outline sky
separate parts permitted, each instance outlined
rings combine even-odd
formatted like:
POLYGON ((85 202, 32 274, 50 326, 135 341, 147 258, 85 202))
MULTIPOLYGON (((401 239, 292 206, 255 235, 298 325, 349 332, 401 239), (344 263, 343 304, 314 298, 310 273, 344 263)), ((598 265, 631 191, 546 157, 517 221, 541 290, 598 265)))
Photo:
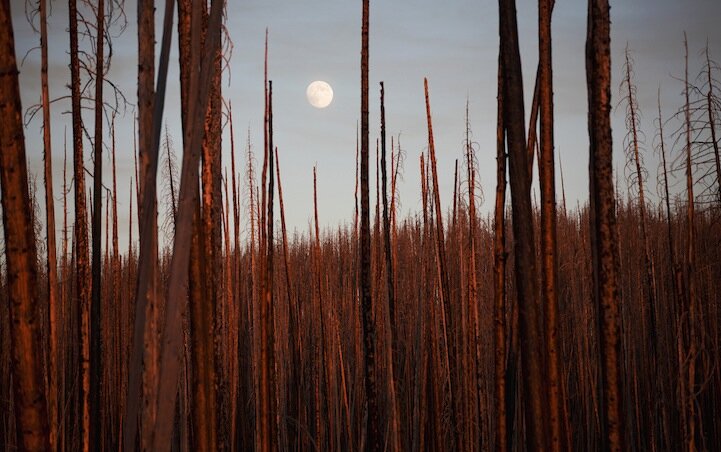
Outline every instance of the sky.
MULTIPOLYGON (((353 221, 354 203, 356 131, 360 109, 360 36, 361 2, 344 0, 246 0, 228 2, 226 30, 233 47, 222 88, 225 100, 232 103, 236 152, 240 168, 246 164, 245 145, 249 136, 258 168, 262 163, 263 125, 263 60, 265 29, 269 29, 269 78, 273 81, 274 143, 278 146, 288 228, 304 235, 313 217, 313 166, 318 170, 318 207, 321 224, 330 230, 353 221), (313 80, 325 80, 332 86, 335 96, 329 108, 315 109, 305 99, 306 86, 313 80)), ((468 101, 472 138, 476 145, 479 181, 486 197, 479 211, 484 215, 492 210, 495 182, 495 139, 498 42, 498 2, 486 0, 396 0, 370 3, 370 102, 371 144, 379 134, 379 82, 384 80, 388 147, 391 135, 399 138, 406 157, 399 193, 402 217, 421 209, 419 156, 428 146, 422 79, 428 78, 442 203, 445 210, 452 204, 454 161, 463 157, 465 134, 465 109, 468 101)), ((624 51, 628 44, 634 59, 651 201, 656 202, 655 177, 658 160, 654 155, 657 92, 660 87, 665 119, 682 106, 683 32, 688 33, 691 77, 696 76, 702 65, 701 52, 708 41, 713 59, 721 60, 721 3, 717 0, 638 0, 631 2, 611 2, 612 102, 618 103, 624 51)), ((586 1, 557 0, 553 16, 553 65, 557 190, 560 201, 560 159, 569 208, 588 198, 588 146, 585 65, 586 1)), ((137 49, 136 2, 125 0, 125 29, 118 22, 111 27, 113 54, 108 78, 121 90, 129 103, 116 119, 120 243, 124 250, 128 239, 129 181, 133 173, 133 120, 136 91, 137 49)), ((52 150, 57 225, 62 228, 62 188, 64 136, 71 142, 69 90, 67 4, 54 1, 49 20, 49 72, 52 103, 52 150)), ((23 109, 27 109, 40 101, 40 60, 39 37, 27 22, 24 0, 10 0, 18 61, 25 57, 19 70, 23 109)), ((527 116, 537 65, 537 2, 518 0, 517 6, 527 116)), ((179 159, 181 154, 177 39, 174 35, 164 119, 179 159)), ((37 115, 26 127, 26 146, 30 169, 42 189, 42 147, 41 115, 37 115)), ((623 144, 625 107, 621 104, 612 114, 615 168, 624 172, 623 144)), ((230 167, 230 131, 224 128, 223 164, 230 167)), ((110 179, 110 156, 103 154, 106 184, 110 179)), ((157 1, 156 21, 159 32, 164 3, 157 1)), ((92 169, 90 146, 85 142, 86 168, 92 169)), ((243 210, 241 235, 247 237, 247 212, 243 210)), ((92 129, 93 119, 89 111, 85 117, 86 128, 92 129)), ((73 171, 70 151, 67 174, 73 171)), ((167 203, 160 202, 161 216, 167 203)), ((242 193, 247 208, 247 189, 242 193)), ((666 135, 675 128, 669 124, 666 135)))

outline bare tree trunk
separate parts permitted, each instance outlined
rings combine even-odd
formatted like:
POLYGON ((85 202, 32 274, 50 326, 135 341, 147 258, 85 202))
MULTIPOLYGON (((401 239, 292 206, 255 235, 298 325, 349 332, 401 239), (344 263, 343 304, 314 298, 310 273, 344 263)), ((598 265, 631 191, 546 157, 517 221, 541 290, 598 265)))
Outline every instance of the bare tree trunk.
POLYGON ((368 97, 369 59, 369 0, 363 0, 362 7, 361 87, 361 166, 360 170, 361 184, 360 269, 361 302, 364 351, 364 383, 367 406, 367 413, 365 429, 365 446, 367 450, 378 452, 382 450, 384 444, 382 431, 380 406, 377 392, 376 357, 376 331, 373 313, 373 303, 371 289, 371 247, 370 224, 369 189, 369 101, 368 97))
MULTIPOLYGON (((207 408, 215 411, 214 437, 216 442, 210 447, 214 450, 227 450, 229 441, 228 423, 223 421, 229 415, 227 378, 224 368, 225 361, 222 348, 226 319, 223 313, 222 268, 221 206, 222 200, 221 186, 222 182, 221 159, 221 53, 219 48, 216 53, 207 56, 212 67, 209 103, 205 118, 205 134, 202 146, 201 178, 202 182, 202 199, 201 208, 203 235, 202 251, 205 255, 206 264, 201 270, 205 286, 205 290, 202 302, 209 304, 213 316, 210 328, 211 336, 206 339, 211 341, 213 353, 210 361, 213 367, 212 379, 209 383, 215 392, 215 404, 207 408)), ((215 38, 220 42, 220 28, 212 30, 208 28, 206 6, 203 6, 202 33, 201 46, 203 41, 208 39, 210 33, 218 34, 215 38)))
POLYGON ((708 92, 706 96, 707 104, 707 111, 709 127, 711 135, 711 142, 713 150, 716 175, 717 193, 716 198, 716 202, 721 204, 721 157, 719 149, 719 145, 716 128, 718 120, 714 115, 719 106, 714 104, 718 104, 718 97, 713 93, 714 83, 719 83, 713 78, 712 71, 712 62, 710 58, 708 43, 705 50, 706 60, 706 71, 708 87, 708 92))
POLYGON ((538 450, 546 449, 548 445, 546 434, 544 410, 543 366, 541 360, 541 308, 539 304, 531 200, 530 196, 531 180, 528 168, 528 160, 524 122, 523 90, 515 7, 515 0, 499 0, 501 45, 501 57, 504 76, 504 122, 508 140, 510 184, 513 219, 513 236, 520 324, 521 356, 523 368, 523 382, 525 417, 528 436, 525 441, 532 448, 538 450))
POLYGON ((129 372, 127 412, 125 422, 125 432, 124 445, 126 449, 135 447, 136 424, 147 427, 141 430, 141 444, 143 449, 148 449, 155 418, 155 407, 148 403, 157 389, 159 381, 157 377, 158 348, 158 312, 159 308, 157 286, 157 224, 155 203, 154 180, 152 189, 146 181, 154 176, 149 174, 153 161, 153 112, 155 107, 154 78, 154 47, 155 43, 154 20, 154 0, 140 0, 138 6, 138 134, 140 165, 139 175, 136 170, 136 187, 138 202, 140 252, 138 274, 140 278, 147 278, 147 285, 141 289, 139 278, 135 305, 135 324, 129 372), (141 396, 143 401, 143 418, 137 418, 141 396), (142 380, 142 396, 134 392, 142 380), (151 202, 147 205, 144 200, 147 192, 151 202), (146 216, 148 224, 146 228, 146 216))
POLYGON ((7 286, 10 303, 9 309, 11 360, 11 372, 13 381, 17 445, 20 450, 37 451, 50 450, 50 435, 41 357, 43 346, 41 337, 38 288, 37 259, 29 191, 22 119, 22 110, 15 50, 14 36, 9 1, 3 0, 0 4, 0 184, 2 192, 3 227, 7 268, 7 286))
POLYGON ((612 159, 612 138, 610 122, 611 97, 610 24, 608 0, 588 0, 588 25, 586 45, 586 66, 589 112, 588 121, 590 144, 590 204, 594 299, 597 305, 597 318, 600 347, 600 369, 602 400, 602 436, 606 450, 617 451, 624 450, 624 434, 620 369, 621 363, 619 333, 620 314, 617 276, 618 260, 616 234, 616 222, 612 159))
POLYGON ((539 0, 539 75, 540 142, 539 173, 541 197, 541 246, 542 252, 541 267, 541 275, 546 356, 546 371, 548 386, 548 397, 549 445, 551 450, 567 450, 572 446, 567 443, 565 394, 562 375, 560 343, 559 339, 558 286, 557 230, 554 155, 554 129, 551 30, 551 19, 554 0, 539 0))
MULTIPOLYGON (((261 359, 260 366, 260 402, 261 406, 260 419, 260 447, 262 451, 272 451, 278 449, 275 405, 274 401, 276 397, 274 361, 275 349, 274 345, 273 258, 273 188, 274 182, 273 155, 272 148, 268 152, 268 171, 267 206, 266 265, 263 284, 264 290, 260 308, 261 359)), ((272 147, 273 143, 272 130, 272 82, 268 81, 268 107, 266 117, 268 122, 267 126, 268 146, 272 147)))
POLYGON ((58 399, 58 387, 57 383, 60 373, 58 367, 59 315, 59 310, 57 290, 58 289, 56 247, 56 238, 52 167, 50 104, 48 85, 48 45, 47 22, 47 0, 40 0, 39 5, 41 41, 41 82, 43 117, 44 174, 46 218, 47 242, 47 280, 49 321, 49 342, 50 366, 48 374, 48 410, 51 447, 57 447, 58 399))
MULTIPOLYGON (((224 0, 214 0, 211 4, 206 37, 198 68, 191 73, 189 110, 187 118, 193 121, 192 126, 187 129, 185 135, 177 220, 168 287, 167 305, 165 311, 165 317, 162 327, 160 374, 161 385, 156 402, 158 406, 156 427, 153 446, 154 450, 166 450, 170 447, 177 388, 182 352, 182 337, 181 330, 182 318, 185 308, 183 301, 187 286, 190 251, 187 245, 190 241, 192 233, 192 216, 197 197, 198 188, 197 169, 202 137, 201 131, 204 115, 193 113, 207 111, 213 66, 220 44, 220 33, 216 31, 221 27, 222 12, 224 4, 224 0)), ((166 10, 166 18, 172 17, 172 11, 166 10)))
POLYGON ((688 355, 687 369, 682 369, 687 373, 680 378, 686 378, 684 384, 686 393, 682 396, 685 401, 685 405, 682 409, 687 423, 685 431, 685 439, 687 450, 692 451, 696 450, 696 423, 695 392, 696 368, 695 364, 697 349, 695 334, 695 329, 697 317, 695 274, 695 201, 693 183, 692 138, 692 129, 690 113, 690 94, 691 86, 688 79, 688 45, 685 32, 684 35, 685 57, 685 80, 684 90, 685 98, 684 115, 686 132, 685 155, 685 167, 687 198, 687 232, 686 255, 686 275, 687 303, 686 307, 688 314, 688 355))
POLYGON ((677 283, 678 278, 675 276, 680 272, 675 255, 675 246, 673 237, 672 222, 672 216, 670 204, 670 199, 666 153, 664 138, 663 125, 664 125, 661 113, 660 88, 659 88, 657 97, 658 103, 658 114, 660 151, 662 159, 663 182, 667 225, 667 238, 669 250, 669 260, 673 270, 672 284, 674 289, 674 294, 677 296, 676 303, 680 302, 682 298, 681 289, 677 283))
POLYGON ((450 394, 450 403, 453 420, 451 425, 452 435, 456 448, 462 449, 460 442, 460 430, 461 426, 458 417, 459 410, 454 403, 458 401, 456 382, 457 375, 458 377, 456 360, 457 356, 454 336, 454 321, 451 306, 449 282, 447 270, 443 217, 440 199, 434 142, 427 79, 424 78, 424 85, 427 121, 429 151, 432 176, 433 190, 436 218, 436 255, 439 271, 439 279, 441 303, 443 307, 445 322, 445 329, 447 333, 448 363, 450 394))
POLYGON ((90 314, 90 338, 91 342, 90 367, 90 444, 93 449, 102 448, 102 430, 101 415, 103 363, 102 350, 103 330, 101 320, 102 311, 101 307, 102 289, 102 243, 101 239, 102 219, 102 156, 103 134, 103 94, 104 72, 104 49, 105 15, 104 0, 97 0, 96 56, 95 87, 95 126, 94 149, 92 239, 92 280, 90 314))
MULTIPOLYGON (((160 322, 155 330, 152 318, 147 322, 146 308, 161 308, 145 302, 149 292, 157 301, 161 298, 157 292, 157 275, 153 269, 157 267, 156 183, 162 118, 164 105, 170 43, 170 34, 172 30, 173 2, 168 0, 165 8, 157 87, 157 99, 153 93, 152 129, 147 131, 150 136, 146 149, 147 163, 144 172, 142 186, 142 201, 138 209, 140 214, 139 237, 156 237, 141 241, 137 272, 136 303, 128 381, 127 412, 124 421, 123 445, 126 451, 135 449, 136 443, 137 423, 141 420, 148 423, 143 425, 141 447, 157 449, 152 442, 158 425, 163 426, 174 419, 172 412, 163 417, 157 415, 156 404, 159 388, 167 388, 158 371, 158 363, 160 352, 153 358, 151 351, 147 347, 158 342, 158 331, 165 331, 160 322), (153 385, 149 391, 144 391, 143 410, 139 409, 141 394, 141 383, 163 381, 163 385, 153 385), (153 379, 148 379, 148 374, 141 371, 144 359, 146 368, 151 367, 149 375, 158 375, 153 379)), ((169 447, 171 443, 169 433, 162 443, 169 447)), ((176 382, 167 381, 176 392, 176 382)), ((147 84, 152 86, 152 76, 147 84)), ((143 384, 143 390, 149 387, 143 384)), ((148 99, 140 95, 140 99, 148 99)))
POLYGON ((494 276, 493 280, 494 292, 494 334, 495 378, 496 401, 495 405, 497 422, 496 427, 496 451, 504 452, 510 449, 509 430, 513 425, 512 404, 516 389, 507 387, 507 376, 510 370, 515 368, 515 362, 507 358, 507 344, 508 331, 506 319, 506 261, 507 257, 505 235, 506 164, 504 112, 504 81, 501 61, 499 57, 498 75, 497 112, 497 134, 496 141, 497 152, 496 159, 497 177, 494 217, 494 276), (506 396, 510 392, 512 397, 506 396))
POLYGON ((73 127, 75 214, 75 260, 76 292, 78 300, 81 320, 79 327, 78 335, 80 346, 80 385, 81 447, 83 451, 88 451, 90 447, 90 414, 89 410, 90 372, 89 364, 90 356, 89 318, 90 290, 89 283, 90 277, 86 204, 85 181, 83 153, 83 138, 80 96, 80 68, 78 56, 78 26, 77 0, 70 0, 69 4, 71 76, 72 118, 73 127))

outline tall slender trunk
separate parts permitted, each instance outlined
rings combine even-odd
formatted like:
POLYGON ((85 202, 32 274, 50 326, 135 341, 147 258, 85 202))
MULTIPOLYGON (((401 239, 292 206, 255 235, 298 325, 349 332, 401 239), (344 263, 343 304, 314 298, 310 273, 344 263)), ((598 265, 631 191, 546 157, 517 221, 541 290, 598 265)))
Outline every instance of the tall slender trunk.
MULTIPOLYGON (((202 145, 202 161, 201 165, 202 197, 201 209, 203 233, 202 251, 205 255, 206 266, 200 269, 206 286, 202 302, 209 304, 213 317, 210 327, 211 337, 206 338, 212 345, 212 357, 208 364, 213 366, 212 379, 209 383, 215 392, 215 404, 207 408, 215 412, 214 436, 217 443, 211 447, 215 450, 225 450, 229 448, 229 438, 228 423, 222 420, 229 418, 228 393, 228 382, 224 366, 226 361, 223 355, 222 343, 226 328, 226 317, 223 312, 222 267, 221 205, 222 201, 221 144, 221 82, 222 56, 219 48, 216 53, 207 56, 211 69, 211 81, 209 103, 205 118, 205 133, 202 145)), ((213 38, 220 42, 221 29, 209 29, 208 24, 207 8, 204 3, 202 7, 202 34, 201 44, 212 33, 218 34, 213 38)))
POLYGON ((386 161, 386 128, 385 124, 384 83, 380 81, 381 143, 381 163, 383 218, 383 233, 387 286, 390 340, 391 344, 389 357, 390 387, 390 392, 392 401, 391 416, 395 444, 394 448, 400 447, 400 428, 398 416, 398 402, 397 398, 398 384, 398 371, 395 367, 398 354, 398 345, 396 317, 394 270, 393 256, 391 250, 391 227, 389 214, 387 166, 386 161))
POLYGON ((364 352, 364 383, 367 406, 367 413, 365 429, 366 434, 365 445, 368 451, 383 451, 382 419, 380 409, 380 403, 377 392, 376 357, 376 330, 373 312, 373 303, 371 289, 371 246, 370 223, 369 188, 369 101, 368 97, 369 61, 369 0, 362 1, 361 90, 361 162, 360 167, 361 189, 360 259, 360 278, 362 321, 364 352))
POLYGON ((642 311, 648 312, 648 324, 652 357, 656 352, 657 347, 655 306, 656 300, 653 273, 653 266, 648 235, 648 227, 645 197, 645 170, 642 165, 642 160, 639 147, 639 118, 638 107, 635 93, 636 89, 631 78, 632 65, 628 45, 625 54, 625 79, 624 83, 627 90, 628 111, 627 122, 631 129, 631 149, 636 175, 635 179, 639 190, 639 212, 641 227, 641 237, 644 249, 644 256, 643 267, 645 271, 646 308, 642 311))
MULTIPOLYGON (((467 180, 468 188, 468 218, 469 250, 466 264, 469 270, 468 283, 468 297, 469 309, 472 317, 473 333, 472 343, 473 347, 471 352, 475 360, 473 372, 475 380, 476 398, 475 402, 477 405, 476 414, 480 415, 484 410, 482 396, 484 383, 483 378, 482 364, 483 357, 481 339, 481 330, 479 310, 476 259, 476 235, 477 223, 475 201, 476 178, 475 161, 475 154, 471 137, 469 113, 469 103, 467 99, 466 106, 466 137, 465 141, 466 149, 467 180)), ((487 427, 481 418, 481 436, 487 427)))
POLYGON ((523 386, 527 444, 537 450, 547 449, 548 445, 546 433, 544 410, 543 365, 541 359, 542 346, 541 309, 539 305, 533 223, 530 193, 531 179, 528 169, 528 158, 524 120, 523 90, 515 6, 515 0, 499 0, 501 49, 501 55, 504 78, 504 120, 508 143, 509 159, 509 170, 513 219, 513 237, 520 326, 521 356, 523 368, 523 386))
MULTIPOLYGON (((193 212, 197 201, 198 185, 197 170, 202 138, 202 122, 205 115, 193 113, 207 111, 210 87, 212 83, 213 64, 219 51, 220 39, 220 30, 224 0, 214 0, 211 4, 206 37, 200 57, 201 64, 191 72, 189 110, 187 118, 193 123, 185 132, 182 172, 179 190, 178 217, 169 277, 167 303, 162 330, 160 371, 160 388, 157 399, 158 406, 156 427, 153 446, 154 450, 167 450, 170 445, 182 352, 182 336, 181 331, 182 317, 185 311, 184 296, 187 286, 190 251, 187 245, 191 241, 193 212)), ((172 18, 172 10, 166 11, 167 26, 172 18)))
MULTIPOLYGON (((292 341, 291 352, 291 364, 290 373, 288 377, 290 382, 296 382, 296 389, 290 388, 290 394, 288 394, 288 402, 290 406, 288 409, 288 416, 296 420, 300 414, 302 408, 303 386, 298 383, 302 370, 300 366, 302 347, 302 337, 300 333, 300 311, 298 301, 295 299, 292 288, 292 271, 290 262, 282 187, 279 163, 278 152, 276 147, 275 154, 275 164, 278 189, 284 264, 286 288, 289 306, 289 336, 292 341)), ((291 442, 291 446, 295 443, 291 442)))
POLYGON ((0 4, 0 184, 2 192, 3 229, 4 233, 7 276, 7 287, 10 303, 9 309, 11 360, 11 368, 14 396, 17 445, 20 450, 38 451, 50 449, 50 434, 41 356, 43 348, 40 325, 38 285, 37 259, 29 189, 22 120, 22 110, 15 50, 14 36, 9 1, 3 0, 0 4))
POLYGON ((71 76, 71 95, 73 134, 75 221, 75 266, 76 290, 81 320, 79 324, 78 336, 80 347, 80 414, 81 420, 80 433, 81 449, 87 452, 90 448, 90 414, 89 410, 90 372, 90 343, 89 330, 90 290, 89 283, 90 277, 86 204, 84 161, 83 156, 83 138, 80 91, 80 68, 78 54, 78 23, 77 0, 70 0, 69 5, 71 76))
POLYGON ((554 0, 539 0, 539 75, 540 143, 539 173, 542 209, 541 210, 541 276, 546 357, 546 372, 548 387, 548 397, 549 445, 551 450, 565 450, 571 447, 567 442, 567 435, 564 429, 566 422, 565 394, 562 375, 560 342, 558 336, 559 331, 558 292, 557 282, 558 276, 556 198, 555 188, 553 86, 552 74, 551 19, 554 0))
MULTIPOLYGON (((141 162, 145 168, 142 180, 142 199, 138 207, 140 213, 139 228, 139 236, 144 238, 140 243, 135 294, 136 302, 128 380, 127 411, 124 421, 123 446, 127 451, 136 447, 136 434, 139 420, 144 423, 140 443, 143 448, 155 447, 152 443, 158 425, 163 426, 165 422, 172 422, 173 418, 172 414, 168 414, 164 417, 157 415, 156 401, 159 397, 159 388, 165 388, 165 383, 158 371, 158 362, 161 355, 158 345, 159 332, 164 330, 160 322, 154 323, 153 317, 159 318, 160 303, 156 306, 146 302, 149 293, 157 300, 162 299, 157 292, 157 233, 156 200, 156 185, 161 127, 164 104, 172 24, 173 2, 168 0, 165 6, 163 29, 157 84, 157 96, 153 94, 151 126, 147 131, 149 138, 139 144, 146 147, 141 151, 148 161, 141 162), (148 317, 146 309, 154 309, 153 315, 148 317), (143 395, 143 410, 138 406, 143 395), (142 372, 143 361, 148 372, 142 372), (162 381, 163 385, 152 383, 162 381), (156 355, 154 349, 159 350, 156 355)), ((152 88, 152 76, 149 81, 139 83, 139 87, 152 88)), ((164 444, 171 445, 170 438, 164 438, 164 444)), ((144 101, 148 98, 139 93, 139 98, 144 101)), ((144 59, 148 53, 140 52, 144 59)), ((178 388, 169 381, 174 390, 178 388)))
POLYGON ((506 262, 507 256, 505 238, 506 161, 504 113, 504 83, 501 59, 499 57, 498 74, 496 149, 496 192, 493 227, 494 231, 494 275, 493 279, 494 299, 494 335, 495 379, 496 401, 495 405, 497 422, 496 427, 496 451, 503 452, 509 450, 511 443, 509 436, 509 425, 511 430, 513 426, 512 404, 515 396, 515 388, 507 387, 507 376, 510 369, 515 369, 515 362, 507 358, 507 335, 508 331, 506 317, 506 262), (511 397, 506 396, 510 391, 511 397))
POLYGON ((457 372, 456 360, 457 356, 454 335, 454 321, 451 306, 449 281, 447 269, 443 215, 441 207, 433 132, 427 79, 424 77, 424 85, 427 121, 428 139, 433 190, 433 201, 435 205, 436 223, 436 258, 438 265, 441 304, 443 308, 447 337, 449 382, 450 390, 450 403, 453 421, 451 426, 453 439, 457 448, 462 449, 460 442, 460 430, 461 426, 458 417, 458 407, 453 403, 458 401, 458 397, 456 384, 457 372))
POLYGON ((93 449, 102 447, 102 428, 101 418, 103 359, 102 352, 103 330, 101 321, 102 309, 101 305, 102 291, 102 233, 102 156, 103 134, 103 95, 104 73, 104 44, 105 22, 104 0, 98 0, 97 7, 96 62, 95 79, 95 119, 93 187, 92 246, 92 280, 90 314, 90 338, 91 342, 90 359, 90 417, 91 421, 90 444, 93 449))
MULTIPOLYGON (((260 418, 260 447, 262 451, 272 451, 277 449, 277 431, 275 405, 274 401, 276 397, 274 361, 275 350, 274 343, 273 268, 273 187, 274 183, 273 152, 268 150, 268 166, 267 209, 265 270, 263 287, 264 291, 260 307, 260 333, 261 337, 260 376, 260 403, 261 407, 260 418)), ((272 130, 272 82, 268 82, 268 107, 266 115, 267 125, 268 146, 272 147, 273 143, 272 130)))
POLYGON ((624 430, 620 374, 621 362, 619 333, 620 315, 617 273, 618 267, 617 233, 613 179, 612 138, 610 121, 611 99, 610 20, 608 0, 588 0, 588 25, 586 45, 586 68, 589 112, 588 121, 590 144, 589 178, 590 182, 590 209, 594 299, 597 306, 597 320, 599 336, 599 356, 602 398, 602 439, 607 450, 619 451, 624 449, 624 430))
POLYGON ((696 302, 695 271, 695 201, 693 184, 692 137, 692 131, 690 107, 690 94, 691 88, 688 77, 688 44, 685 32, 684 33, 685 59, 685 83, 684 87, 685 101, 684 111, 685 133, 685 168, 687 199, 687 228, 686 259, 686 275, 687 303, 686 307, 688 314, 688 350, 687 354, 690 358, 687 363, 687 369, 682 369, 687 373, 680 378, 687 378, 684 383, 686 392, 685 396, 684 416, 686 420, 685 439, 687 450, 692 451, 696 449, 696 426, 695 389, 696 371, 695 364, 697 348, 695 330, 698 312, 696 302))
POLYGON ((670 199, 667 162, 663 128, 664 122, 661 114, 660 87, 657 94, 658 107, 659 139, 659 148, 662 159, 663 184, 664 190, 664 202, 666 211, 667 233, 667 239, 669 251, 669 260, 674 274, 672 278, 672 282, 677 305, 682 299, 681 289, 677 283, 678 278, 676 276, 679 270, 675 254, 675 246, 673 237, 672 218, 670 203, 670 199))
POLYGON ((60 314, 58 300, 57 257, 54 202, 52 168, 50 105, 48 82, 48 45, 47 22, 47 0, 40 0, 39 5, 41 44, 41 81, 43 120, 44 174, 47 237, 47 280, 49 321, 49 362, 50 366, 48 374, 48 409, 51 447, 57 447, 58 401, 58 386, 57 382, 60 374, 58 361, 59 321, 60 314))
POLYGON ((157 261, 157 224, 155 202, 154 179, 151 188, 146 181, 154 176, 149 174, 153 161, 153 111, 155 107, 154 78, 154 0, 140 0, 138 4, 138 137, 140 167, 136 169, 136 192, 138 199, 138 208, 140 249, 138 274, 139 278, 135 304, 135 323, 128 380, 128 396, 124 443, 126 450, 135 446, 134 440, 138 422, 145 427, 141 429, 141 443, 144 448, 149 447, 150 437, 155 419, 155 408, 149 401, 157 389, 158 338, 157 333, 158 324, 157 261), (140 396, 143 401, 142 419, 138 419, 140 396), (136 391, 142 380, 142 395, 137 395, 136 391), (146 193, 151 197, 148 205, 145 201, 146 193), (146 278, 147 284, 141 288, 141 281, 146 278), (149 328, 144 328, 147 320, 149 328))

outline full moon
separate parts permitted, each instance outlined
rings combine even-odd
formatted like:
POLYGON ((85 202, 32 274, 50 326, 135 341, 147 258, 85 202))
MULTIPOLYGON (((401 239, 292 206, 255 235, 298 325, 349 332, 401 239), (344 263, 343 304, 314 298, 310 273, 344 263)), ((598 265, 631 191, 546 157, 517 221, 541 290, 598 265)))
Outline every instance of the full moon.
POLYGON ((312 106, 321 109, 327 107, 333 101, 333 91, 330 85, 324 81, 313 81, 307 88, 306 93, 308 101, 312 106))

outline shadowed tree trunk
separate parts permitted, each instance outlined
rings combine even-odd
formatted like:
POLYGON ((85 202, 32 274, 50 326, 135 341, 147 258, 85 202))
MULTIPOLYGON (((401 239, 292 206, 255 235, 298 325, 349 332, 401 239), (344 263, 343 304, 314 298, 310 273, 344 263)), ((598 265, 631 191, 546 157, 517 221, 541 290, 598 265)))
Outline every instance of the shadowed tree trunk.
POLYGON ((360 277, 362 324, 364 351, 364 383, 367 406, 367 413, 365 429, 365 447, 370 451, 383 451, 383 442, 380 407, 377 391, 376 370, 376 331, 373 313, 373 303, 371 289, 371 247, 370 224, 369 187, 369 100, 368 96, 369 60, 369 0, 363 0, 362 7, 361 85, 361 166, 360 170, 361 184, 360 257, 360 277))
POLYGON ((3 225, 7 271, 7 287, 10 303, 9 309, 11 360, 11 370, 13 383, 17 445, 19 450, 38 451, 50 450, 50 436, 41 356, 43 347, 41 336, 39 308, 37 258, 29 190, 22 120, 22 110, 10 7, 8 0, 1 0, 0 5, 0 185, 2 192, 3 225))
POLYGON ((597 306, 597 319, 600 343, 599 355, 602 401, 602 437, 605 450, 616 451, 624 450, 623 419, 621 393, 620 368, 621 364, 619 332, 620 313, 617 275, 618 263, 617 235, 612 162, 612 138, 610 120, 611 100, 610 21, 608 0, 588 0, 588 24, 586 46, 586 69, 589 113, 588 122, 590 145, 589 175, 590 183, 590 209, 594 299, 597 306))
MULTIPOLYGON (((155 407, 147 402, 157 393, 159 384, 157 364, 159 360, 159 330, 162 301, 159 284, 158 256, 157 207, 157 197, 153 193, 151 207, 146 209, 140 202, 138 212, 141 218, 149 214, 152 225, 150 231, 142 231, 139 238, 142 247, 144 242, 148 240, 150 249, 148 275, 150 283, 146 292, 136 299, 136 316, 142 315, 147 323, 144 338, 143 381, 143 393, 142 397, 146 407, 141 420, 141 447, 147 450, 150 446, 152 431, 142 427, 155 425, 156 416, 155 407)), ((139 171, 138 188, 141 201, 147 189, 146 175, 150 169, 152 156, 155 98, 154 82, 155 74, 155 27, 154 0, 139 0, 138 5, 138 115, 139 171)))
MULTIPOLYGON (((152 441, 157 438, 157 426, 165 427, 165 422, 172 423, 174 416, 170 413, 164 413, 166 417, 156 416, 156 400, 162 396, 157 393, 162 389, 167 389, 166 382, 175 392, 177 381, 166 381, 159 375, 154 381, 164 383, 155 385, 153 390, 141 394, 141 384, 145 375, 142 371, 143 361, 157 373, 160 351, 153 360, 147 350, 148 340, 158 343, 158 331, 165 331, 160 324, 155 330, 152 321, 147 321, 145 306, 141 306, 149 292, 159 300, 160 296, 154 290, 158 281, 152 269, 157 266, 157 240, 141 240, 139 253, 135 294, 136 308, 129 367, 127 399, 127 413, 124 419, 123 446, 126 451, 135 450, 138 421, 149 422, 143 425, 141 444, 144 448, 159 450, 152 441), (142 411, 139 406, 141 395, 144 396, 142 411)), ((143 192, 138 211, 143 213, 139 220, 139 235, 147 237, 157 236, 156 199, 156 185, 161 128, 164 105, 170 43, 170 35, 172 31, 173 1, 167 0, 165 7, 163 29, 157 84, 157 99, 154 94, 149 143, 147 150, 147 165, 143 179, 143 192)), ((170 447, 171 441, 168 434, 161 443, 170 447)), ((152 85, 152 77, 148 83, 152 85)))
POLYGON ((90 374, 89 364, 90 356, 89 319, 90 289, 89 285, 90 279, 86 202, 84 161, 83 152, 83 129, 81 113, 80 74, 80 67, 78 55, 78 23, 77 0, 69 0, 71 90, 74 174, 75 228, 74 227, 76 295, 80 316, 77 335, 80 346, 80 380, 79 384, 80 404, 80 443, 83 451, 88 451, 90 447, 90 415, 89 408, 90 374))
POLYGON ((102 432, 101 413, 103 364, 102 355, 102 342, 103 336, 101 320, 102 311, 101 307, 102 279, 102 244, 101 240, 102 218, 102 157, 103 135, 103 94, 104 72, 104 43, 105 23, 104 0, 98 0, 97 7, 96 53, 95 88, 95 120, 93 186, 92 243, 92 276, 90 326, 91 353, 90 358, 90 416, 91 420, 90 445, 94 449, 103 447, 102 442, 102 432))
POLYGON ((499 0, 501 62, 503 70, 503 97, 504 123, 507 136, 511 198, 515 269, 515 276, 517 288, 520 330, 524 408, 527 438, 526 442, 532 449, 543 450, 547 448, 544 408, 543 367, 541 359, 541 308, 539 303, 531 199, 530 195, 531 179, 528 169, 528 160, 524 122, 523 90, 515 6, 515 0, 499 0))
POLYGON ((515 388, 508 384, 506 376, 510 375, 512 379, 515 374, 515 357, 513 353, 507 358, 507 343, 508 331, 506 319, 506 261, 507 257, 505 237, 506 162, 504 114, 504 103, 503 99, 504 85, 502 65, 499 57, 498 73, 496 157, 497 180, 494 216, 494 276, 493 280, 494 296, 494 330, 495 380, 496 400, 495 405, 497 422, 496 427, 496 451, 501 452, 508 451, 511 444, 510 431, 513 426, 513 405, 515 398, 515 388))
MULTIPOLYGON (((206 37, 200 57, 200 66, 192 68, 190 80, 188 119, 193 121, 192 126, 185 130, 183 160, 179 193, 178 212, 169 277, 167 301, 162 329, 159 375, 162 382, 155 402, 158 406, 156 426, 153 445, 153 450, 166 450, 170 447, 182 352, 182 317, 185 311, 184 299, 187 289, 190 252, 188 245, 192 235, 192 216, 197 201, 198 185, 197 171, 202 140, 202 126, 205 115, 193 113, 207 111, 210 88, 212 84, 213 64, 220 45, 220 35, 217 31, 221 26, 224 1, 214 0, 211 4, 206 37)), ((172 19, 172 10, 166 10, 166 26, 172 19)), ((163 52, 166 51, 164 30, 163 52)), ((161 63, 168 62, 161 57, 161 63)), ((160 114, 154 118, 159 121, 160 114)), ((191 61, 197 61, 192 56, 191 61)))

